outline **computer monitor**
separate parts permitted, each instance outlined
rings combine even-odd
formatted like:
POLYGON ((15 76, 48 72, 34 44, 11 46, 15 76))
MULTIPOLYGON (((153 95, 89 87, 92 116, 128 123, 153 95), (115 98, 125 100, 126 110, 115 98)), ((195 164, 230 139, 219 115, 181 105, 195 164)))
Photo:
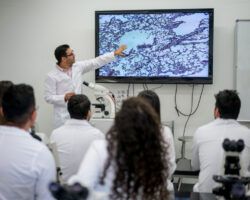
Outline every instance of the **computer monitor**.
POLYGON ((214 9, 167 9, 162 10, 135 10, 95 11, 96 32, 96 56, 113 51, 118 48, 120 44, 126 44, 127 48, 125 52, 127 56, 124 58, 118 58, 114 61, 96 70, 96 82, 107 83, 113 82, 124 83, 171 83, 176 84, 180 83, 193 84, 212 84, 213 80, 213 33, 214 9))

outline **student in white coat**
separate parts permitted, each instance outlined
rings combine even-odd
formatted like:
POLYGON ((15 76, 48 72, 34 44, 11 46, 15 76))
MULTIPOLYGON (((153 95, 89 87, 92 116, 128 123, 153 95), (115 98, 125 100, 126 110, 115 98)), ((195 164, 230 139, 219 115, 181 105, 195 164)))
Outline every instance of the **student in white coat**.
POLYGON ((93 59, 83 61, 75 62, 75 55, 73 51, 68 44, 64 44, 66 45, 61 45, 56 48, 54 53, 57 60, 57 63, 54 69, 50 72, 48 74, 45 81, 45 90, 44 97, 46 101, 54 106, 54 129, 64 124, 67 118, 69 120, 69 115, 67 109, 67 102, 72 95, 76 94, 81 94, 82 82, 82 74, 83 74, 91 70, 94 70, 101 67, 106 64, 114 60, 116 56, 124 56, 123 52, 126 48, 125 44, 121 46, 113 52, 102 55, 93 59))
MULTIPOLYGON (((168 157, 169 163, 168 161, 170 172, 169 170, 168 185, 168 189, 169 191, 173 191, 174 189, 173 184, 171 181, 172 176, 176 168, 176 163, 175 150, 173 136, 171 129, 169 127, 162 125, 161 127, 161 131, 165 140, 168 145, 168 157)), ((150 90, 144 90, 139 93, 138 96, 139 97, 143 99, 147 102, 154 108, 160 119, 161 121, 160 106, 160 101, 159 97, 154 91, 150 90)))
POLYGON ((143 199, 147 200, 154 199, 161 200, 168 199, 167 178, 170 170, 168 163, 168 145, 165 141, 161 133, 159 117, 150 105, 140 98, 136 97, 132 97, 124 101, 120 111, 116 114, 114 124, 108 132, 106 136, 106 140, 93 142, 85 156, 77 174, 69 179, 69 185, 78 182, 88 187, 94 193, 106 193, 109 199, 143 199))
POLYGON ((64 125, 54 130, 52 133, 50 140, 51 143, 56 143, 57 147, 58 155, 60 162, 60 167, 62 171, 62 178, 63 182, 67 182, 68 178, 77 173, 78 169, 83 158, 85 154, 91 143, 95 140, 100 139, 104 139, 104 134, 99 130, 92 126, 89 122, 91 115, 91 103, 87 96, 81 94, 72 96, 69 100, 67 108, 71 118, 66 121, 64 125))
POLYGON ((36 117, 35 99, 33 89, 31 86, 22 84, 10 86, 9 88, 4 94, 2 101, 2 109, 5 120, 5 124, 0 127, 0 199, 17 200, 51 200, 53 199, 48 189, 48 186, 51 181, 55 181, 56 170, 54 160, 48 148, 43 144, 32 137, 28 131, 35 121, 36 117))
POLYGON ((245 148, 242 153, 241 158, 241 171, 243 176, 250 176, 249 166, 250 168, 250 130, 246 127, 240 124, 236 121, 238 117, 240 111, 241 103, 240 99, 236 91, 230 90, 224 90, 215 95, 216 101, 215 105, 214 114, 215 120, 197 129, 194 135, 193 141, 192 154, 192 166, 194 170, 200 170, 198 181, 193 188, 194 192, 211 193, 213 188, 219 185, 212 179, 213 175, 224 175, 224 151, 222 147, 222 144, 225 138, 233 140, 243 139, 245 144, 245 148))

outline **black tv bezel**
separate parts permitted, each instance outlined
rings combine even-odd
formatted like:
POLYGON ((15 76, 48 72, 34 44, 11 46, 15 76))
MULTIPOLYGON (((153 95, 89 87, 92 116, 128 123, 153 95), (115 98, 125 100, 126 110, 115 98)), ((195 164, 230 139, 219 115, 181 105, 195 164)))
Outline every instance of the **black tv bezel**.
POLYGON ((214 27, 214 8, 193 8, 191 9, 161 9, 153 10, 147 9, 149 10, 111 10, 95 11, 95 56, 99 56, 99 15, 105 15, 136 14, 149 14, 156 13, 154 14, 160 13, 187 12, 194 12, 198 13, 209 12, 209 58, 208 77, 165 77, 161 76, 157 77, 129 77, 121 76, 117 77, 111 76, 99 76, 99 69, 95 69, 95 81, 98 83, 134 83, 157 84, 213 84, 213 49, 214 27))

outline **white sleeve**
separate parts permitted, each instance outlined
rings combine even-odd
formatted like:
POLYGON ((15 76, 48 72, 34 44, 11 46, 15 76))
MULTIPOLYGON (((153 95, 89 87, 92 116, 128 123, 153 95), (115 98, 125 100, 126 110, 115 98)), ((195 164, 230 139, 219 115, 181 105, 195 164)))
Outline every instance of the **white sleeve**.
POLYGON ((105 139, 105 134, 99 130, 98 135, 98 139, 103 140, 105 139))
POLYGON ((45 200, 43 199, 49 200, 54 199, 51 194, 48 187, 51 182, 56 180, 56 169, 54 160, 51 154, 47 148, 45 145, 41 152, 36 159, 35 164, 35 170, 37 171, 38 175, 37 183, 36 183, 35 187, 35 191, 36 199, 39 200, 45 200))
POLYGON ((56 143, 55 132, 55 130, 53 130, 50 136, 49 141, 50 144, 55 143, 56 143))
POLYGON ((99 153, 102 153, 96 149, 98 149, 98 141, 94 141, 91 145, 86 153, 82 162, 79 169, 77 174, 73 176, 68 180, 68 184, 71 185, 78 182, 83 185, 93 190, 95 187, 99 182, 99 178, 101 175, 103 168, 103 163, 99 163, 104 159, 101 159, 99 153))
POLYGON ((167 143, 169 147, 168 148, 168 153, 169 169, 169 176, 171 177, 173 174, 176 168, 176 163, 175 148, 174 144, 173 135, 170 129, 169 128, 164 126, 163 128, 163 132, 165 140, 167 143))
POLYGON ((83 74, 92 70, 98 69, 99 68, 106 64, 110 63, 111 62, 115 60, 114 52, 110 52, 112 53, 107 53, 103 55, 96 57, 96 58, 83 61, 76 62, 75 64, 80 70, 81 74, 83 74))
POLYGON ((57 95, 56 92, 56 80, 49 76, 47 76, 45 80, 44 88, 45 86, 44 97, 45 101, 51 104, 60 105, 65 106, 66 104, 66 102, 64 100, 64 96, 66 95, 62 94, 64 95, 57 95))
POLYGON ((199 153, 199 148, 198 143, 197 134, 199 130, 199 128, 195 133, 193 138, 192 151, 192 156, 191 165, 193 170, 199 170, 200 168, 199 153))

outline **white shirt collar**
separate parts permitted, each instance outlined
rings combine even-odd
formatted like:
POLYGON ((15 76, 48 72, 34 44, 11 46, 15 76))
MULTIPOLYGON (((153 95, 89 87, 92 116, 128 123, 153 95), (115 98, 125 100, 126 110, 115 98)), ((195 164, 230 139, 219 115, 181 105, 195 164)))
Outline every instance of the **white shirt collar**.
POLYGON ((233 119, 228 119, 218 118, 215 120, 217 123, 224 124, 238 124, 238 122, 237 121, 233 119))
POLYGON ((73 65, 71 68, 66 69, 62 68, 58 65, 57 64, 55 65, 57 69, 63 72, 68 72, 66 71, 72 70, 73 65))
POLYGON ((63 72, 64 72, 63 68, 62 68, 58 65, 56 63, 55 67, 59 70, 63 72))
POLYGON ((16 127, 12 126, 8 126, 2 125, 4 126, 0 126, 0 132, 8 132, 8 134, 17 135, 19 135, 25 137, 33 137, 28 133, 30 132, 26 131, 23 129, 16 127))
POLYGON ((90 124, 87 120, 83 119, 79 120, 80 119, 71 119, 73 118, 69 119, 65 122, 65 125, 90 125, 90 124))

